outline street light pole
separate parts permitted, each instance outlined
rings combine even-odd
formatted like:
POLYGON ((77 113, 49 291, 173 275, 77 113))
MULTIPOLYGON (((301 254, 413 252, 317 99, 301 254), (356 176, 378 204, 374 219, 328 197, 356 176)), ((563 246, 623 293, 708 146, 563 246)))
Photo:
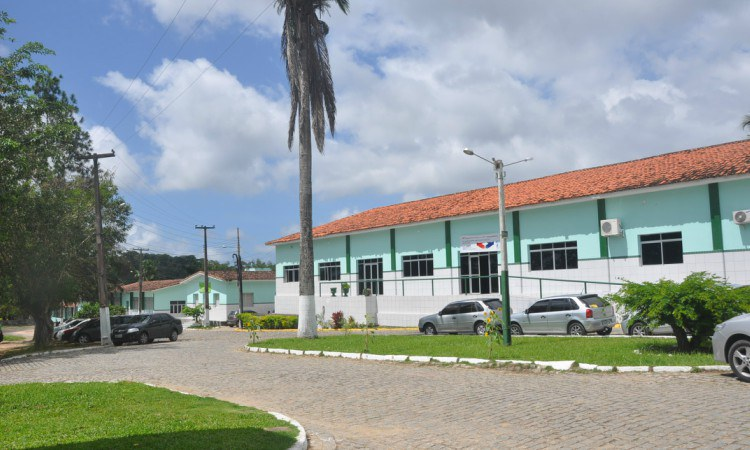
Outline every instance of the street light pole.
POLYGON ((510 312, 509 289, 508 273, 507 240, 508 235, 506 226, 505 207, 504 176, 504 167, 510 165, 531 160, 533 158, 528 158, 505 165, 503 161, 493 158, 489 160, 473 152, 472 150, 466 148, 462 151, 468 155, 477 157, 492 164, 494 168, 496 176, 498 189, 498 195, 500 242, 501 259, 500 284, 500 288, 502 304, 503 345, 510 346, 512 342, 510 328, 510 312))

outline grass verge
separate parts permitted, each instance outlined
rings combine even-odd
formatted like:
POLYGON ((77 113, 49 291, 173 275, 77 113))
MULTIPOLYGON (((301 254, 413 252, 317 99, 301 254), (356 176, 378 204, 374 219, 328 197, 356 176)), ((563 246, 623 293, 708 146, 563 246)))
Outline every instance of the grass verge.
MULTIPOLYGON (((481 336, 466 336, 450 335, 432 336, 414 335, 406 336, 377 334, 370 337, 369 353, 380 354, 434 356, 453 356, 471 358, 551 361, 560 360, 574 360, 578 362, 600 365, 641 366, 695 366, 716 364, 710 352, 677 353, 675 339, 633 338, 530 337, 514 336, 510 347, 495 343, 490 354, 486 338, 481 336)), ((308 350, 316 350, 360 353, 364 351, 364 336, 359 333, 341 336, 327 336, 314 339, 292 338, 268 339, 254 345, 263 347, 308 350)))
POLYGON ((22 341, 25 339, 21 336, 9 335, 4 335, 3 340, 3 342, 9 342, 22 341))
POLYGON ((251 448, 287 449, 295 443, 298 432, 296 428, 263 411, 209 398, 186 395, 131 382, 114 383, 75 383, 25 384, 0 386, 0 421, 3 425, 3 431, 0 435, 0 448, 9 449, 52 447, 59 449, 95 449, 146 448, 173 449, 251 448))

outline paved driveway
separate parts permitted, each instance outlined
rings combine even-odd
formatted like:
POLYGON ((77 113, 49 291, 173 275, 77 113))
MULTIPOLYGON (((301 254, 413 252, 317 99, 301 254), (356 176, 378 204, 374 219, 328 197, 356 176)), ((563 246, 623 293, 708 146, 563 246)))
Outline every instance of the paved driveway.
POLYGON ((129 380, 149 383, 287 414, 301 422, 308 432, 312 448, 541 448, 545 447, 566 448, 745 448, 750 438, 750 386, 724 374, 600 374, 544 373, 458 366, 426 365, 251 353, 240 350, 248 335, 230 331, 186 331, 176 343, 160 342, 144 346, 129 346, 38 357, 0 363, 0 383, 129 380))

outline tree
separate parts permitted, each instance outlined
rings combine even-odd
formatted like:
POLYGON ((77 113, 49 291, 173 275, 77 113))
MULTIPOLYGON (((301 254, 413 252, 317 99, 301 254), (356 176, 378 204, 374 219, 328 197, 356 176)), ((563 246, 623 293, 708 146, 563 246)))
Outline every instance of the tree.
POLYGON ((649 282, 640 283, 628 282, 617 293, 610 296, 610 300, 621 305, 646 321, 652 327, 662 324, 668 324, 673 328, 677 342, 679 351, 694 351, 710 338, 716 325, 737 315, 750 311, 750 298, 739 289, 734 289, 723 280, 705 272, 697 272, 689 275, 681 283, 663 279, 655 283, 649 282))
MULTIPOLYGON (((35 322, 34 342, 37 349, 48 345, 52 327, 50 312, 64 302, 77 301, 96 288, 93 230, 93 193, 88 183, 82 157, 91 151, 89 136, 80 126, 74 97, 70 97, 60 88, 60 78, 53 75, 50 69, 34 61, 34 56, 53 54, 39 43, 31 42, 22 45, 0 59, 0 205, 0 279, 4 302, 9 300, 24 314, 32 316, 35 322)), ((117 196, 117 189, 108 177, 100 188, 105 204, 104 214, 106 225, 104 238, 113 246, 124 239, 130 208, 117 196)), ((14 41, 5 37, 5 26, 14 23, 5 12, 0 12, 0 41, 14 41)))
MULTIPOLYGON (((284 19, 281 43, 282 57, 285 62, 290 89, 291 111, 288 135, 288 146, 291 151, 296 123, 299 120, 299 161, 300 253, 299 286, 300 306, 298 332, 299 337, 313 338, 317 336, 315 310, 314 270, 312 224, 312 163, 311 130, 314 134, 318 150, 322 153, 324 148, 326 115, 332 136, 334 134, 336 108, 332 77, 325 38, 329 30, 328 25, 318 18, 330 8, 330 0, 275 0, 278 13, 284 12, 284 19)), ((334 0, 341 10, 347 14, 349 5, 348 0, 334 0)))
POLYGON ((742 125, 742 129, 750 127, 750 115, 746 115, 743 120, 742 125))

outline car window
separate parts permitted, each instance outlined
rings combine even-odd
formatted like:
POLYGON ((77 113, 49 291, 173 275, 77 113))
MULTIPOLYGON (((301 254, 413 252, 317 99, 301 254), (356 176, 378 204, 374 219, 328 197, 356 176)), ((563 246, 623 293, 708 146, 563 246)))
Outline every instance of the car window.
POLYGON ((548 307, 549 301, 547 300, 542 300, 535 303, 529 308, 527 312, 530 313, 537 313, 546 312, 548 307))
POLYGON ((577 302, 573 299, 569 298, 570 299, 567 299, 569 303, 569 309, 572 310, 578 310, 579 308, 579 306, 577 302))
POLYGON ((459 307, 459 314, 472 313, 476 312, 475 307, 475 302, 468 302, 464 303, 461 303, 459 307))
POLYGON ((569 299, 566 298, 562 299, 554 299, 550 300, 549 305, 549 311, 554 312, 565 311, 570 310, 570 304, 569 299))
POLYGON ((449 304, 442 310, 442 314, 457 314, 459 309, 459 304, 449 304))
POLYGON ((585 297, 578 297, 583 303, 592 308, 600 308, 610 305, 606 301, 595 295, 591 296, 585 297))
POLYGON ((488 307, 493 310, 500 310, 502 305, 502 304, 499 299, 486 299, 482 301, 488 306, 486 307, 488 307))

